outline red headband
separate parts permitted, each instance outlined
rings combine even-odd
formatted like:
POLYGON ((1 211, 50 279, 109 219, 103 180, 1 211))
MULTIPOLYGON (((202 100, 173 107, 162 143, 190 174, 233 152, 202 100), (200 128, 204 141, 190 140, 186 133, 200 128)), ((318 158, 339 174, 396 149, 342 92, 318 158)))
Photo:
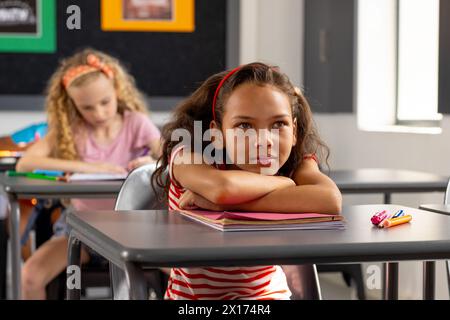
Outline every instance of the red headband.
POLYGON ((213 101, 212 110, 213 116, 213 120, 216 121, 215 110, 217 99, 221 88, 227 79, 230 77, 239 70, 241 69, 241 66, 238 67, 230 71, 222 80, 219 84, 216 90, 213 101))

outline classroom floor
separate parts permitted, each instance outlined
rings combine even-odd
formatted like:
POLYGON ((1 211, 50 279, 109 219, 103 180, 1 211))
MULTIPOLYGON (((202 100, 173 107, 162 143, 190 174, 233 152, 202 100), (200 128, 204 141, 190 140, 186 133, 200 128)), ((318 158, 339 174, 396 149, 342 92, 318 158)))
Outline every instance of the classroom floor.
MULTIPOLYGON (((351 287, 347 287, 340 273, 319 273, 319 278, 322 294, 322 300, 357 300, 357 296, 356 291, 353 286, 351 287)), ((368 294, 366 289, 366 295, 367 299, 377 299, 377 297, 373 295, 368 294)))

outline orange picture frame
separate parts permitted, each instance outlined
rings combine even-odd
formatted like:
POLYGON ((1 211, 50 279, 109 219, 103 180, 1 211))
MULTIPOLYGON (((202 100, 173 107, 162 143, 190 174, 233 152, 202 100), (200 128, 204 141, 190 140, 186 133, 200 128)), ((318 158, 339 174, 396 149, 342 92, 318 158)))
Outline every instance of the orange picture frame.
MULTIPOLYGON (((147 10, 152 4, 152 0, 105 0, 101 0, 101 27, 103 31, 163 32, 195 32, 195 0, 165 0, 168 4, 166 9, 171 11, 165 15, 146 16, 142 14, 145 11, 138 8, 134 11, 129 10, 130 5, 142 6, 147 10)), ((156 4, 166 2, 163 0, 153 0, 156 4)))

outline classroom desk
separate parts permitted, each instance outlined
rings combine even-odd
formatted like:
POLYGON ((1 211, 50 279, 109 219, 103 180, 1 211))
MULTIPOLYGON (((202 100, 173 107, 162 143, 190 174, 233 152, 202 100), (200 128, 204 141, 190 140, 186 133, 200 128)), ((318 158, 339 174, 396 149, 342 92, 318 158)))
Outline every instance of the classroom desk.
POLYGON ((11 241, 12 291, 12 299, 20 299, 21 295, 21 277, 20 236, 19 228, 20 222, 20 208, 18 203, 18 199, 28 199, 37 198, 41 199, 62 198, 115 198, 119 191, 123 181, 106 181, 72 182, 68 183, 43 180, 29 179, 21 177, 9 177, 0 172, 0 186, 2 184, 10 202, 11 211, 10 218, 11 241))
MULTIPOLYGON (((450 259, 450 217, 416 209, 393 205, 365 205, 344 207, 343 212, 347 225, 346 230, 283 231, 221 232, 191 220, 178 214, 165 211, 105 211, 71 212, 67 218, 67 223, 73 228, 69 239, 68 266, 75 266, 80 264, 80 244, 85 244, 125 271, 130 284, 130 297, 137 299, 146 299, 146 292, 143 267, 239 266, 243 265, 252 266, 272 264, 302 264, 337 263, 440 259, 450 259), (405 209, 415 217, 411 223, 388 229, 379 229, 371 225, 370 218, 374 212, 384 209, 395 211, 401 208, 405 209)), ((67 288, 68 299, 80 299, 80 290, 67 288)), ((428 277, 426 281, 435 281, 428 277)))
MULTIPOLYGON (((367 169, 343 170, 339 170, 331 171, 329 175, 332 180, 334 180, 342 193, 352 194, 373 193, 380 193, 384 195, 384 204, 390 204, 392 199, 392 193, 438 192, 445 192, 447 187, 449 177, 425 172, 407 170, 374 168, 365 168, 367 169)), ((398 298, 398 263, 388 263, 383 265, 386 279, 391 278, 390 282, 394 284, 390 286, 390 290, 385 286, 383 292, 384 298, 390 300, 398 298)), ((432 270, 433 266, 433 261, 428 261, 424 263, 427 270, 432 270)), ((425 294, 430 295, 432 291, 431 289, 425 294)))
MULTIPOLYGON (((10 220, 12 261, 12 276, 13 298, 17 299, 20 295, 20 260, 20 236, 19 232, 20 212, 17 200, 21 198, 58 198, 62 197, 71 198, 106 198, 115 197, 119 191, 122 183, 117 181, 101 182, 74 182, 68 183, 39 180, 32 180, 19 177, 7 177, 0 173, 0 184, 4 186, 11 202, 12 216, 10 220)), ((444 191, 447 185, 447 178, 433 174, 402 170, 384 169, 358 169, 356 170, 345 170, 331 171, 330 176, 340 189, 342 193, 383 193, 385 197, 385 203, 390 203, 391 193, 396 192, 421 192, 444 191)), ((398 273, 398 267, 397 263, 391 263, 385 268, 386 277, 394 278, 393 283, 397 283, 398 273)), ((397 288, 394 284, 389 292, 385 291, 385 297, 394 300, 397 296, 397 288)))
POLYGON ((450 177, 425 172, 405 170, 374 168, 367 169, 343 170, 330 171, 329 176, 337 185, 342 193, 354 194, 361 193, 380 193, 384 195, 384 203, 387 204, 391 203, 391 193, 398 193, 433 192, 445 192, 450 177))
MULTIPOLYGON (((0 219, 0 300, 6 299, 6 270, 7 262, 6 258, 7 254, 7 240, 6 225, 6 221, 0 219)), ((15 170, 15 166, 17 161, 17 159, 13 157, 0 157, 0 173, 6 171, 11 170, 15 170)))
MULTIPOLYGON (((424 204, 419 206, 420 209, 433 212, 436 213, 446 215, 450 215, 450 205, 440 204, 424 204)), ((424 264, 424 276, 433 277, 435 277, 435 262, 433 261, 426 261, 424 264)), ((435 289, 433 288, 435 287, 428 289, 429 293, 430 292, 435 289)), ((447 268, 449 268, 448 272, 450 272, 450 269, 448 264, 447 263, 447 268)))
POLYGON ((450 215, 450 205, 438 204, 424 204, 419 206, 419 208, 423 210, 430 211, 432 212, 446 215, 450 215))

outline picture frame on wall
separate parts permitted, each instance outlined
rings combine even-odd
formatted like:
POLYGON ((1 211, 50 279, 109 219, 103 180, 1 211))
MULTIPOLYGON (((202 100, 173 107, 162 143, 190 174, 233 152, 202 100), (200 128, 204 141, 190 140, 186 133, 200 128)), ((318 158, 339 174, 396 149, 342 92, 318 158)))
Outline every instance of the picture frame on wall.
POLYGON ((195 32, 195 0, 102 0, 101 5, 101 25, 103 31, 123 31, 146 32, 195 32))
POLYGON ((38 53, 52 53, 56 51, 56 0, 7 0, 5 1, 0 1, 0 52, 13 53, 29 52, 38 53))

